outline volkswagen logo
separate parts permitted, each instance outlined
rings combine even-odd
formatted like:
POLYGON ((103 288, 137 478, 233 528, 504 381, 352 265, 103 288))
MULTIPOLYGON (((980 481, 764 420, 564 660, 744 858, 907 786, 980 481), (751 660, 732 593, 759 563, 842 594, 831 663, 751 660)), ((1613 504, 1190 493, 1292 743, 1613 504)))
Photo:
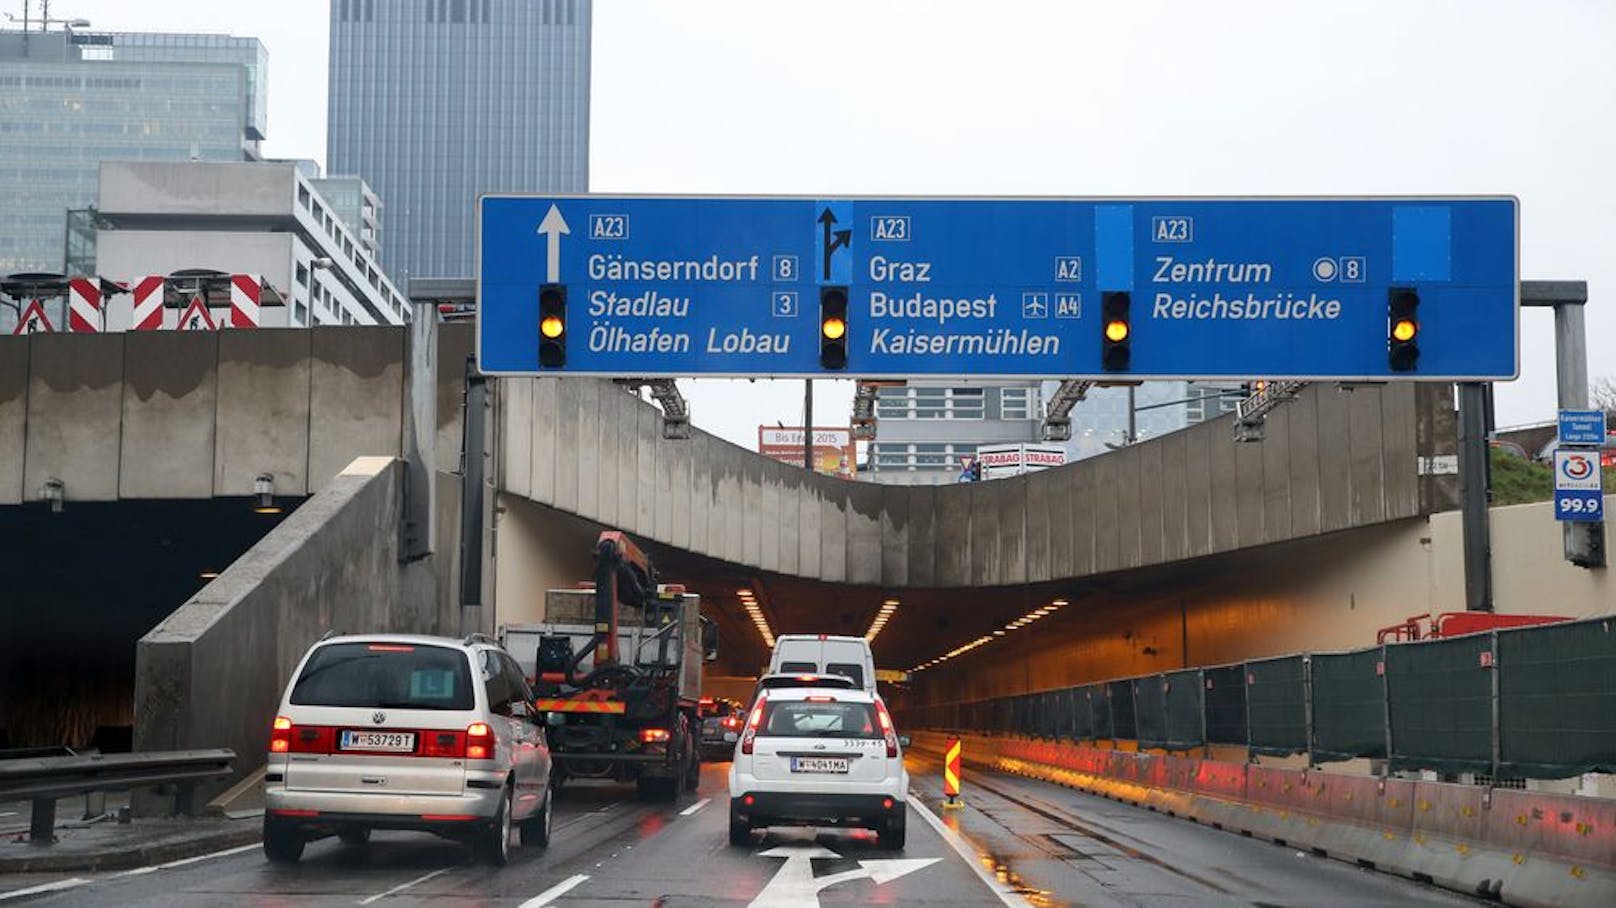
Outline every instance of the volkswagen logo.
POLYGON ((378 711, 373 714, 372 719, 375 724, 380 725, 386 722, 386 713, 378 711))

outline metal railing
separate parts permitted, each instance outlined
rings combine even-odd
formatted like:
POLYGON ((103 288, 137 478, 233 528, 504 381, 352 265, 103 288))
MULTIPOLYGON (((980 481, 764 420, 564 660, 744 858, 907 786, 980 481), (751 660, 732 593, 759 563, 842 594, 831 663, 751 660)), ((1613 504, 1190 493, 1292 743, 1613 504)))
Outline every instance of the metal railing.
POLYGON ((30 839, 45 844, 53 841, 57 798, 107 791, 119 791, 169 784, 176 785, 174 814, 191 816, 195 811, 195 790, 198 782, 229 776, 235 755, 227 749, 33 757, 0 760, 0 800, 31 800, 30 839))

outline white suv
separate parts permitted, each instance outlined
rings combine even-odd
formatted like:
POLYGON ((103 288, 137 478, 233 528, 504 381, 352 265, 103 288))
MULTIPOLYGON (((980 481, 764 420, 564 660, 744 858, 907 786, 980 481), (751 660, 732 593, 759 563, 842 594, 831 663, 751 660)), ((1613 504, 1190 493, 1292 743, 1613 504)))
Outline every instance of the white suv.
POLYGON ((294 673, 272 726, 266 775, 263 848, 269 861, 295 863, 309 840, 334 833, 350 845, 366 842, 372 829, 421 830, 472 843, 485 859, 499 866, 509 861, 512 827, 520 826, 522 843, 547 846, 551 831, 550 760, 543 727, 520 669, 501 647, 479 634, 460 640, 425 636, 332 636, 313 645, 294 673))
POLYGON ((882 848, 902 849, 905 843, 908 776, 903 764, 900 739, 882 699, 864 690, 812 688, 775 688, 762 690, 748 715, 735 751, 729 776, 730 808, 730 845, 748 845, 753 829, 779 825, 861 827, 876 830, 882 848))

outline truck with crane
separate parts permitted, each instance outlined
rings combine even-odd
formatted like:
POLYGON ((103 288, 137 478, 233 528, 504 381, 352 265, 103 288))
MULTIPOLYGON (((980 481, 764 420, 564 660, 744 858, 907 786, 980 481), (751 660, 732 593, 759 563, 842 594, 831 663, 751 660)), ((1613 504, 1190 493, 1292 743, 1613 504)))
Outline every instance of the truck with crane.
POLYGON ((660 584, 650 558, 622 532, 605 531, 594 546, 594 580, 573 589, 548 589, 542 623, 504 625, 500 640, 522 668, 535 694, 535 708, 544 718, 553 765, 552 784, 559 787, 569 779, 600 779, 635 783, 641 799, 671 799, 696 788, 700 774, 699 710, 704 662, 716 658, 716 627, 700 615, 700 598, 679 585, 660 584))

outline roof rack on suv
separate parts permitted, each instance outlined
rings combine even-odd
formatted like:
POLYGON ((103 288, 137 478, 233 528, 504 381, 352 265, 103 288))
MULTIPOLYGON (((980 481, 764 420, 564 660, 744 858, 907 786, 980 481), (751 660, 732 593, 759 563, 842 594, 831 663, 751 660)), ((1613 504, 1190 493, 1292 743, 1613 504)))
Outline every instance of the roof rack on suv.
POLYGON ((326 630, 318 640, 322 641, 329 639, 340 634, 338 629, 333 627, 326 630))
POLYGON ((470 645, 474 643, 482 643, 492 645, 498 645, 496 640, 486 634, 479 632, 474 632, 465 636, 462 642, 463 645, 470 645))

